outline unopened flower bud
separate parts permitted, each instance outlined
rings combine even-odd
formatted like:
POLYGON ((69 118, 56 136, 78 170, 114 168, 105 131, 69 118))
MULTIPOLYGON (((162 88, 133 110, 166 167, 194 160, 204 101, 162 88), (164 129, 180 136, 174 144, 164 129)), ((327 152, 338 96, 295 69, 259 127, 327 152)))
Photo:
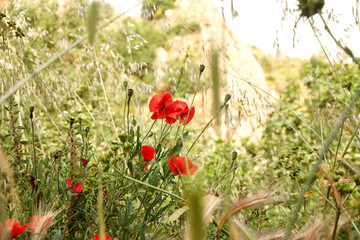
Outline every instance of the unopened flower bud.
POLYGON ((128 89, 128 94, 129 100, 131 98, 134 92, 134 90, 132 89, 128 89))
POLYGON ((34 106, 30 106, 30 119, 33 119, 34 106))
POLYGON ((231 99, 231 95, 230 94, 226 94, 224 101, 224 105, 226 103, 231 99))
POLYGON ((120 135, 118 136, 121 142, 124 143, 127 141, 128 137, 128 135, 124 133, 120 133, 122 134, 118 134, 120 135))
POLYGON ((233 151, 232 154, 232 161, 235 161, 238 155, 239 154, 235 151, 233 151))
POLYGON ((200 74, 202 74, 205 69, 205 67, 202 63, 200 66, 200 74))
POLYGON ((129 82, 125 81, 124 80, 123 85, 126 89, 128 85, 128 83, 129 82))

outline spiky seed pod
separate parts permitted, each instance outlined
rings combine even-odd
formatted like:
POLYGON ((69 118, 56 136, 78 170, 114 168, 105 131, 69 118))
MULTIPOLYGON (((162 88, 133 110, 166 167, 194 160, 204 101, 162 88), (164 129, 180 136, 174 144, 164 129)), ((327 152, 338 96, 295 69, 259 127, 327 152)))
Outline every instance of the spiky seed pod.
POLYGON ((301 11, 301 15, 302 17, 306 17, 308 18, 316 14, 316 13, 320 13, 325 3, 325 1, 323 0, 299 0, 299 10, 301 11))

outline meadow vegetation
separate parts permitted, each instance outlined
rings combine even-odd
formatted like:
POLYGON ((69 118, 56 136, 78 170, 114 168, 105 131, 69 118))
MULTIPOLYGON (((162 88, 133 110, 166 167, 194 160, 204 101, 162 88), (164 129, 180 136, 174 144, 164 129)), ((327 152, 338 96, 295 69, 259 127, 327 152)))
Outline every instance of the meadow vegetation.
MULTIPOLYGON (((191 34, 202 30, 198 22, 184 21, 165 30, 156 21, 163 18, 165 10, 175 8, 175 1, 143 1, 143 19, 134 19, 118 15, 104 3, 88 3, 81 1, 41 1, 37 6, 27 1, 10 1, 0 12, 0 66, 1 72, 0 109, 0 239, 194 239, 360 239, 360 166, 359 109, 360 86, 359 61, 349 49, 337 42, 353 63, 334 63, 325 58, 316 57, 296 63, 296 73, 288 71, 282 81, 286 81, 286 87, 279 89, 271 104, 271 111, 261 124, 265 128, 260 141, 255 142, 247 138, 237 141, 211 138, 205 134, 215 118, 207 119, 208 124, 196 129, 192 124, 198 119, 192 96, 213 85, 209 74, 214 66, 206 66, 191 55, 168 62, 169 72, 159 81, 154 63, 158 46, 168 50, 170 39, 178 35, 191 34), (159 86, 166 86, 167 92, 158 92, 159 86), (173 75, 179 79, 172 81, 173 75)), ((324 1, 314 0, 299 1, 302 18, 310 18, 321 11, 324 1)), ((277 71, 269 60, 260 57, 269 81, 276 82, 277 71)), ((233 100, 228 93, 220 99, 218 114, 222 114, 233 100)))

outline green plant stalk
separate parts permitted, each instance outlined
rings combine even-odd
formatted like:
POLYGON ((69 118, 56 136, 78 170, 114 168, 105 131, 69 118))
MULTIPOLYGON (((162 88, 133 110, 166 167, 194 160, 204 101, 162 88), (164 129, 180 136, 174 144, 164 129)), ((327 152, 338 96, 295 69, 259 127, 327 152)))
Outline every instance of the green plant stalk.
MULTIPOLYGON (((5 93, 4 94, 0 99, 0 104, 1 104, 7 99, 11 96, 19 89, 35 76, 36 76, 42 71, 47 68, 51 65, 57 60, 84 41, 90 36, 86 35, 76 41, 68 47, 51 58, 46 62, 36 69, 30 74, 27 77, 20 81, 14 86, 5 93)), ((138 5, 142 3, 140 2, 131 8, 117 15, 112 18, 107 22, 101 25, 97 30, 103 29, 109 25, 117 19, 122 16, 127 12, 138 6, 138 5)))
POLYGON ((317 169, 323 160, 338 132, 341 127, 342 123, 348 115, 350 111, 355 105, 360 96, 360 88, 359 86, 355 94, 352 98, 350 102, 342 113, 339 119, 332 130, 328 139, 325 145, 322 149, 318 159, 317 159, 312 168, 309 176, 306 181, 305 185, 301 193, 291 217, 290 221, 286 229, 284 240, 290 239, 291 232, 297 220, 298 214, 302 206, 304 200, 304 196, 311 186, 315 179, 317 169))
POLYGON ((343 120, 341 127, 339 139, 337 146, 335 155, 333 163, 333 168, 334 168, 337 161, 337 156, 339 148, 341 143, 343 131, 344 123, 344 122, 343 120))
POLYGON ((339 220, 341 212, 339 208, 338 210, 337 208, 336 215, 335 223, 332 236, 332 240, 335 240, 336 236, 336 233, 339 220))
POLYGON ((154 120, 151 126, 146 134, 141 142, 142 144, 144 142, 146 138, 149 134, 154 126, 157 120, 156 118, 155 121, 154 120))
POLYGON ((125 94, 124 105, 123 120, 124 128, 124 132, 126 132, 126 121, 125 117, 126 115, 127 99, 128 98, 127 93, 127 85, 125 88, 125 94))
POLYGON ((169 195, 179 200, 186 202, 187 201, 183 198, 179 196, 165 190, 154 186, 149 184, 133 178, 127 176, 122 174, 116 167, 111 164, 110 164, 113 168, 116 171, 124 178, 134 182, 151 188, 164 193, 169 195))
POLYGON ((35 140, 34 125, 32 117, 30 120, 31 120, 32 133, 32 137, 33 153, 33 159, 34 163, 33 161, 35 168, 36 172, 35 175, 37 180, 38 176, 38 168, 36 158, 35 140))
MULTIPOLYGON (((326 199, 329 200, 329 199, 331 188, 329 185, 327 189, 326 199)), ((326 201, 324 208, 324 214, 323 215, 325 216, 327 212, 328 206, 328 202, 326 201)))
MULTIPOLYGON (((200 80, 202 73, 201 71, 199 74, 199 76, 198 81, 196 87, 193 98, 192 99, 189 109, 187 116, 185 120, 185 123, 186 123, 190 114, 190 111, 193 105, 196 95, 197 94, 200 81, 200 80)), ((184 134, 185 129, 186 125, 187 124, 184 124, 182 131, 182 134, 184 134)))
MULTIPOLYGON (((212 122, 214 120, 218 117, 215 115, 206 125, 202 130, 195 140, 190 147, 187 152, 186 155, 186 157, 194 146, 197 141, 209 126, 212 122)), ((220 107, 220 111, 219 109, 218 113, 219 115, 222 109, 223 109, 225 105, 223 105, 220 107)))
POLYGON ((360 126, 360 121, 359 121, 350 139, 349 140, 349 141, 346 146, 343 153, 342 152, 341 158, 344 158, 345 154, 346 156, 347 151, 353 140, 355 136, 356 134, 357 136, 357 132, 360 126))
POLYGON ((341 204, 340 207, 344 206, 344 205, 348 199, 355 190, 357 188, 357 184, 352 190, 346 197, 341 204))
POLYGON ((334 40, 338 47, 340 47, 348 56, 352 58, 353 62, 360 66, 360 61, 353 55, 352 51, 348 48, 343 46, 334 36, 326 22, 321 13, 319 13, 320 16, 325 26, 325 29, 331 37, 334 40))
POLYGON ((97 203, 97 210, 98 214, 99 228, 100 238, 101 240, 105 240, 105 224, 103 212, 103 194, 102 185, 101 183, 98 190, 97 203))
POLYGON ((203 206, 201 200, 201 196, 199 191, 192 191, 189 196, 189 213, 190 233, 190 239, 193 240, 199 240, 204 239, 204 233, 203 212, 203 206))
POLYGON ((117 141, 120 142, 120 141, 116 128, 113 117, 111 111, 108 99, 105 88, 103 81, 101 72, 99 68, 99 67, 98 65, 98 70, 97 68, 99 74, 100 82, 104 93, 105 99, 108 109, 108 110, 110 117, 112 125, 113 130, 114 130, 117 141))
POLYGON ((321 43, 320 39, 317 34, 313 25, 313 20, 312 22, 309 18, 308 20, 315 35, 321 47, 323 52, 324 52, 326 58, 333 71, 334 72, 337 79, 344 93, 348 100, 350 100, 348 95, 345 90, 342 86, 343 86, 342 82, 335 68, 331 62, 327 53, 324 48, 322 43, 321 43))
POLYGON ((130 124, 129 120, 130 108, 130 97, 127 102, 127 129, 128 127, 127 131, 129 135, 130 133, 130 124))

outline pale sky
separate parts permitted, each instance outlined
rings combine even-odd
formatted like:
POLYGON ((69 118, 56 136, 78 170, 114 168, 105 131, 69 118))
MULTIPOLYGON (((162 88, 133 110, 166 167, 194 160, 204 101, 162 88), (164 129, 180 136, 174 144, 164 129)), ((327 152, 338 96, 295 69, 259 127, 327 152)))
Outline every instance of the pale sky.
MULTIPOLYGON (((284 17, 283 11, 285 4, 283 0, 234 0, 234 8, 239 13, 239 17, 233 20, 230 11, 230 0, 224 0, 225 17, 228 25, 239 39, 249 45, 255 46, 263 50, 265 53, 276 54, 276 50, 273 45, 277 36, 281 54, 294 57, 308 58, 312 55, 321 52, 320 45, 316 39, 308 21, 300 20, 296 28, 295 43, 295 48, 293 48, 293 29, 298 13, 295 13, 296 16, 287 16, 285 21, 280 20, 284 17)), ((359 25, 355 25, 355 18, 352 13, 352 9, 356 4, 356 0, 325 0, 326 3, 323 9, 324 13, 332 11, 336 18, 334 22, 330 22, 329 25, 335 36, 339 38, 356 53, 360 54, 360 34, 359 25), (347 32, 343 30, 347 27, 351 29, 347 32), (339 23, 335 23, 337 18, 339 23)), ((122 12, 137 4, 140 1, 134 0, 105 0, 113 5, 117 12, 122 12)), ((341 52, 336 47, 334 43, 325 31, 321 30, 321 41, 330 51, 332 56, 336 59, 337 52, 341 52)), ((323 25, 319 16, 314 16, 315 25, 318 29, 323 29, 323 25)), ((141 5, 127 14, 134 16, 140 16, 141 5)), ((297 9, 297 0, 287 0, 290 9, 297 9)), ((219 0, 213 0, 219 7, 219 12, 223 3, 219 0)), ((325 19, 327 14, 324 15, 325 19)))

